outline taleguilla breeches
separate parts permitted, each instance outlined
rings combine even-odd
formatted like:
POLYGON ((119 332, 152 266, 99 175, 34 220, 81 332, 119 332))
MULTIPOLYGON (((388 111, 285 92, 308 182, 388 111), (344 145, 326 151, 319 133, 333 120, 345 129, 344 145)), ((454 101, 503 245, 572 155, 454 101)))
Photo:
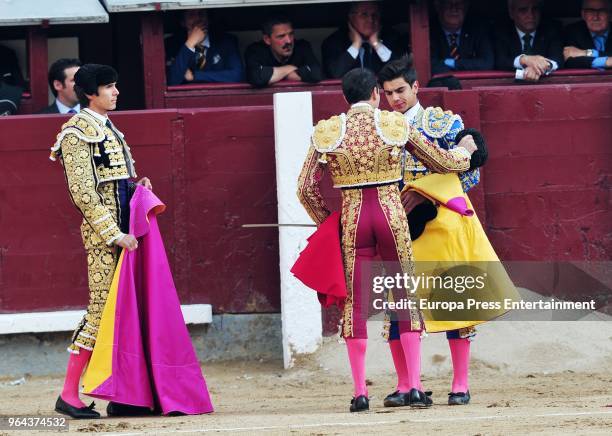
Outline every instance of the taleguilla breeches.
MULTIPOLYGON (((348 292, 343 311, 341 333, 343 337, 367 338, 366 320, 371 311, 373 295, 372 282, 366 275, 371 271, 370 267, 378 256, 385 264, 385 275, 394 275, 400 273, 413 274, 413 259, 407 219, 401 202, 399 189, 396 184, 358 189, 343 189, 341 219, 342 236, 341 240, 344 268, 348 292)), ((418 310, 406 310, 400 317, 399 327, 401 332, 408 331, 421 331, 423 327, 422 317, 418 310)), ((392 296, 395 300, 408 297, 405 289, 395 289, 392 296)))

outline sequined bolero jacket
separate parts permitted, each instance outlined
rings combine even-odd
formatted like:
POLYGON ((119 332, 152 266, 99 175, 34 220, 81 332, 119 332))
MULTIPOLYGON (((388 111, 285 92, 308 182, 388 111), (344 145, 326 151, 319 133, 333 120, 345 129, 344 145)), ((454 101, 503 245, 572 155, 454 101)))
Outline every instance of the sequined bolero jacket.
POLYGON ((436 146, 409 124, 401 113, 377 110, 365 103, 359 103, 351 107, 347 114, 341 114, 319 122, 315 127, 311 140, 311 145, 298 182, 298 197, 315 223, 320 223, 330 214, 319 191, 319 183, 326 166, 330 173, 335 188, 358 188, 398 182, 402 179, 402 157, 404 148, 415 155, 433 171, 441 173, 466 171, 470 163, 470 156, 464 149, 444 150, 436 146))

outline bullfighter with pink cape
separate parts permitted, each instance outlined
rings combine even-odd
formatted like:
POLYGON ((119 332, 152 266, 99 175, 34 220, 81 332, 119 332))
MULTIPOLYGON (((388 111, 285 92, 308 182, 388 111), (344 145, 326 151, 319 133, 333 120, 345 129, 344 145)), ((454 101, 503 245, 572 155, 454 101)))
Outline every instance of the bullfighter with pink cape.
POLYGON ((133 251, 124 250, 120 257, 102 316, 96 344, 83 381, 85 394, 94 397, 110 401, 114 404, 136 406, 148 411, 155 410, 165 414, 201 414, 213 412, 213 408, 202 372, 185 324, 157 222, 156 215, 164 211, 165 205, 148 189, 138 186, 130 202, 130 231, 139 241, 139 248, 133 251))

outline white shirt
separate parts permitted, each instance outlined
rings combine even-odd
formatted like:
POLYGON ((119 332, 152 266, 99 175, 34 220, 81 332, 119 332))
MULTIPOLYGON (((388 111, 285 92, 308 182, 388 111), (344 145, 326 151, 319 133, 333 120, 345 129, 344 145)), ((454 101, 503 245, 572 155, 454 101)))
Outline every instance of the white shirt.
POLYGON ((69 113, 70 110, 74 110, 76 113, 80 112, 80 104, 78 104, 73 107, 72 108, 65 105, 58 100, 60 99, 56 99, 55 102, 56 106, 61 114, 65 114, 69 113))
MULTIPOLYGON (((387 62, 390 58, 392 53, 390 49, 385 46, 382 42, 379 42, 375 51, 379 57, 382 62, 387 62)), ((351 45, 347 50, 350 55, 355 59, 359 56, 363 64, 363 58, 365 51, 363 47, 361 47, 358 49, 351 45)))
MULTIPOLYGON (((525 42, 523 38, 526 34, 526 33, 522 31, 517 27, 515 27, 520 40, 522 49, 524 50, 525 42)), ((520 54, 514 58, 514 67, 517 69, 525 69, 520 62, 520 58, 524 54, 520 54)), ((558 69, 558 65, 556 61, 546 58, 552 65, 551 72, 558 69)), ((536 31, 530 33, 531 37, 532 37, 531 42, 533 48, 533 46, 535 41, 536 31)))
POLYGON ((87 112, 88 114, 92 116, 105 126, 106 124, 106 123, 109 119, 107 116, 103 115, 102 115, 88 108, 84 108, 83 111, 87 112))
POLYGON ((417 102, 417 103, 407 111, 404 114, 405 117, 408 123, 412 123, 413 119, 414 120, 418 113, 422 108, 422 107, 418 101, 417 102))

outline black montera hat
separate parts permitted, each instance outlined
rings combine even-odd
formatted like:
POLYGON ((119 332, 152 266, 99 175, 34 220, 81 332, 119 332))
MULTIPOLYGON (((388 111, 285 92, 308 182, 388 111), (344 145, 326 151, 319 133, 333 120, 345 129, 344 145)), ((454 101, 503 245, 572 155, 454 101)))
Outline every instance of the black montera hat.
POLYGON ((92 95, 97 93, 98 87, 112 83, 117 81, 118 77, 117 71, 111 66, 99 64, 85 64, 80 67, 74 76, 75 84, 81 88, 87 95, 92 95))

